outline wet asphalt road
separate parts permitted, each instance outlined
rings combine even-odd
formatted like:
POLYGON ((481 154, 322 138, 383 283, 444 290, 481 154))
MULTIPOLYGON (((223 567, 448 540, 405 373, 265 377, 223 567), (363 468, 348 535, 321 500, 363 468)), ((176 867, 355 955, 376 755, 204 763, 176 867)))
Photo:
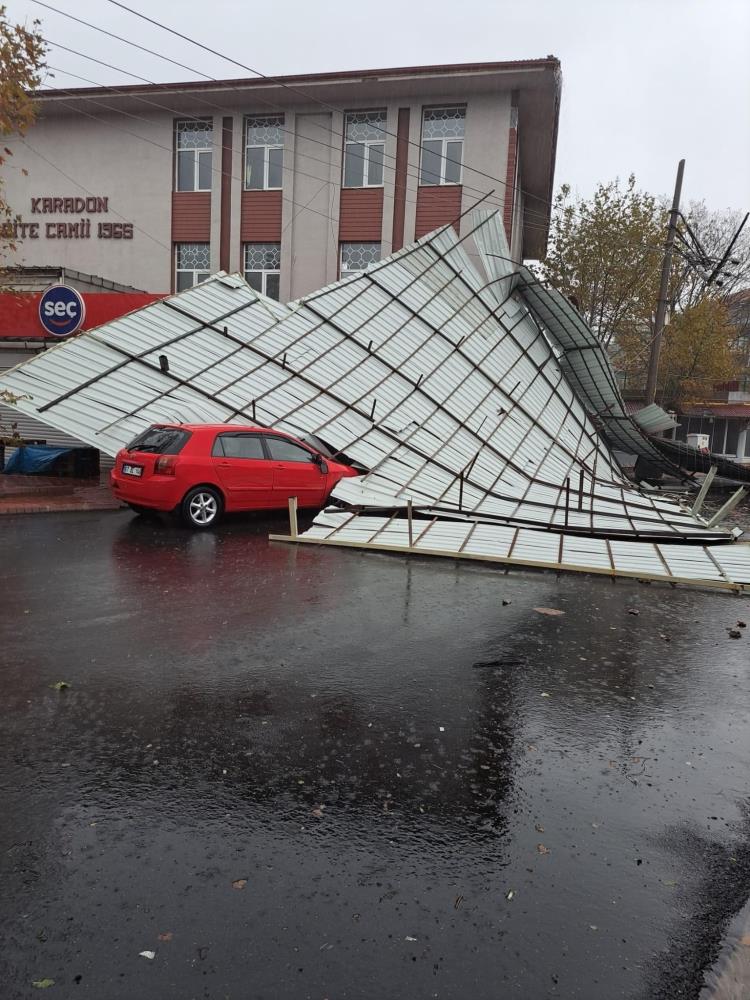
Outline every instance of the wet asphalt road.
POLYGON ((584 577, 534 573, 267 542, 285 521, 242 519, 203 536, 115 511, 0 519, 1 623, 0 810, 0 998, 39 997, 32 981, 55 980, 45 996, 105 1000, 347 998, 696 998, 727 921, 750 897, 750 637, 730 640, 726 628, 750 617, 750 599, 584 577), (562 609, 563 616, 540 615, 536 606, 562 609))

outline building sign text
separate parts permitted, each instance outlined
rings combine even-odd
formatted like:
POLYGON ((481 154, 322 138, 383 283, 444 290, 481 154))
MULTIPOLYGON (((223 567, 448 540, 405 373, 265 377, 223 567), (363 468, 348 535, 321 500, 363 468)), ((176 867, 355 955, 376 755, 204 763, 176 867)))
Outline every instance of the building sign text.
POLYGON ((30 222, 20 218, 0 225, 0 233, 3 238, 13 240, 36 239, 40 238, 62 240, 98 238, 116 240, 133 239, 134 227, 131 222, 105 222, 93 221, 86 216, 109 212, 108 197, 95 196, 85 197, 40 197, 31 197, 31 214, 76 214, 80 218, 74 222, 61 221, 30 222))

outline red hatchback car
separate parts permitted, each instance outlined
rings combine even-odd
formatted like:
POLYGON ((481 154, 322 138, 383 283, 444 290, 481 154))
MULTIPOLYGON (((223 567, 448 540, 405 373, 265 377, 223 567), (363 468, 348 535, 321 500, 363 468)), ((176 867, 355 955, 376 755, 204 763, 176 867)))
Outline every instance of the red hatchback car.
MULTIPOLYGON (((179 511, 187 525, 196 529, 205 529, 215 525, 224 512, 285 508, 290 497, 297 497, 300 507, 322 507, 340 478, 358 476, 364 471, 334 460, 317 448, 281 432, 256 426, 189 424, 152 425, 117 454, 115 465, 111 473, 111 486, 115 496, 138 513, 179 511)), ((315 439, 321 450, 326 447, 315 439)))

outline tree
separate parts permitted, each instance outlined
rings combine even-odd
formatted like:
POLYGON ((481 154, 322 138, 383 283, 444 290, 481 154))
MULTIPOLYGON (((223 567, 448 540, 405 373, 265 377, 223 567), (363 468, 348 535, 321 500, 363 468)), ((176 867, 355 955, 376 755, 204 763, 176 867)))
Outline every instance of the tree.
MULTIPOLYGON (((616 369, 626 374, 629 385, 643 386, 653 337, 669 203, 639 190, 632 174, 623 187, 619 180, 599 185, 591 199, 572 198, 570 188, 564 185, 554 201, 548 253, 540 266, 542 275, 572 300, 607 349, 616 369)), ((698 266, 694 235, 711 258, 720 259, 740 221, 739 212, 712 212, 701 202, 691 204, 679 228, 669 285, 671 321, 666 331, 660 367, 658 401, 671 404, 690 395, 701 395, 710 389, 712 380, 719 381, 741 373, 742 365, 733 347, 742 333, 733 326, 736 309, 729 315, 725 305, 735 300, 739 289, 750 285, 750 231, 744 233, 731 252, 737 264, 730 266, 730 277, 721 276, 721 283, 705 281, 713 266, 698 266)))
MULTIPOLYGON (((24 135, 35 119, 35 104, 31 92, 37 89, 41 82, 41 73, 45 66, 45 44, 39 31, 39 21, 34 21, 31 30, 19 25, 12 25, 7 19, 5 6, 0 4, 0 137, 5 138, 14 135, 24 135)), ((4 198, 2 176, 0 172, 0 254, 5 255, 16 247, 11 224, 14 219, 14 212, 4 198)), ((0 148, 0 170, 4 167, 13 151, 3 144, 0 148)))
MULTIPOLYGON (((697 302, 676 313, 665 329, 660 357, 657 382, 659 389, 656 400, 662 405, 673 406, 690 399, 705 397, 716 383, 728 380, 737 374, 739 361, 733 349, 735 333, 726 304, 715 296, 705 296, 697 302)), ((628 343, 623 343, 621 354, 626 357, 631 356, 636 371, 643 371, 650 345, 639 343, 632 349, 628 343)))
POLYGON ((605 346, 609 347, 615 339, 641 323, 654 307, 658 293, 660 255, 664 237, 665 212, 655 198, 637 189, 635 178, 632 174, 623 190, 619 180, 598 185, 591 199, 572 199, 570 186, 564 184, 554 200, 548 254, 541 263, 542 276, 576 303, 582 315, 605 346))

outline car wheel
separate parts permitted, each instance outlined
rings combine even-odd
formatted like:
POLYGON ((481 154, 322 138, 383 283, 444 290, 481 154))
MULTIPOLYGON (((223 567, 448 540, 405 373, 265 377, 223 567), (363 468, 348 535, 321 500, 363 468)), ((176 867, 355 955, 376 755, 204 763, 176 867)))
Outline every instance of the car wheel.
POLYGON ((210 487, 200 486, 189 491, 182 501, 181 512, 184 522, 191 528, 201 530, 211 527, 217 523, 221 517, 223 505, 222 500, 217 491, 210 487))
POLYGON ((134 512, 139 515, 147 515, 156 513, 153 509, 146 507, 130 503, 126 505, 134 512))

